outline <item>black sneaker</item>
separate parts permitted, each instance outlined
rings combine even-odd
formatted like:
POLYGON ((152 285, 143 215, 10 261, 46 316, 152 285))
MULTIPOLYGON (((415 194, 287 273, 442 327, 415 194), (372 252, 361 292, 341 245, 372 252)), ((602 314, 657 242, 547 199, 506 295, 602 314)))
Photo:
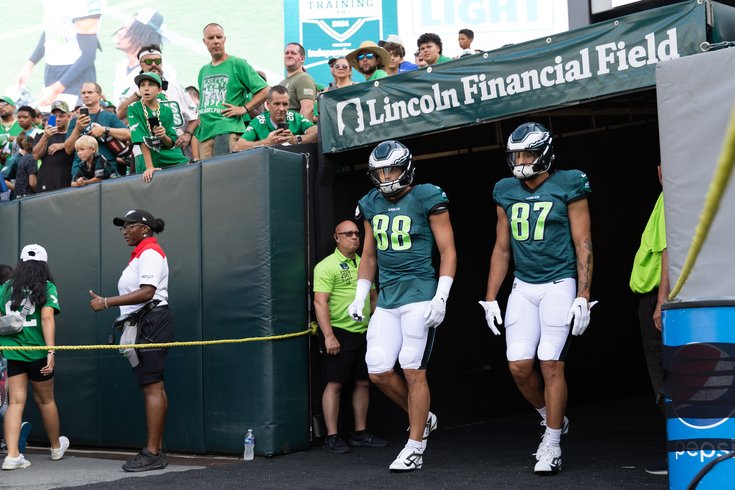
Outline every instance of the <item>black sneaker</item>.
POLYGON ((387 441, 377 437, 374 435, 366 431, 363 431, 359 434, 353 431, 352 431, 349 438, 347 442, 350 446, 371 447, 375 448, 388 446, 387 441))
POLYGON ((162 462, 162 468, 165 468, 168 464, 167 454, 167 450, 164 446, 164 448, 159 449, 159 455, 161 456, 162 462))
POLYGON ((129 472, 139 472, 159 469, 163 469, 165 466, 165 458, 162 452, 156 455, 152 454, 144 447, 133 459, 127 461, 122 467, 123 470, 129 472))
POLYGON ((328 452, 342 454, 351 452, 350 448, 345 443, 338 435, 332 435, 325 438, 323 449, 328 452))
POLYGON ((664 459, 655 463, 645 466, 645 471, 650 474, 657 475, 668 475, 668 460, 664 459))

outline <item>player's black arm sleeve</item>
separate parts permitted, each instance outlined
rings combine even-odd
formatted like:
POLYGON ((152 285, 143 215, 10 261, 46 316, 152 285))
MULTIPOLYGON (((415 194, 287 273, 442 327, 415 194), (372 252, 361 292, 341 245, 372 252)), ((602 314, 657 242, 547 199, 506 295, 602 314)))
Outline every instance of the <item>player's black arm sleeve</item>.
POLYGON ((38 43, 36 47, 29 58, 29 61, 34 64, 36 64, 44 57, 45 53, 45 30, 41 35, 39 39, 38 43))
POLYGON ((434 207, 432 207, 428 214, 430 215, 435 214, 440 214, 448 211, 448 204, 447 202, 437 203, 434 207))
POLYGON ((66 87, 91 65, 94 64, 96 57, 96 51, 98 44, 97 34, 77 34, 77 41, 81 51, 81 55, 69 68, 62 76, 59 81, 66 87))

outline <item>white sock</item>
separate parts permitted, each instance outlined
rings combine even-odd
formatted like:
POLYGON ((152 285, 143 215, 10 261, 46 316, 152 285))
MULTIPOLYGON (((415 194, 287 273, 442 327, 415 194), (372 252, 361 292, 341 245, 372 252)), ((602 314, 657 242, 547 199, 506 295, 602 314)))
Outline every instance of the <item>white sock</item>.
POLYGON ((549 445, 558 447, 560 445, 561 433, 561 429, 552 429, 547 426, 544 437, 544 442, 549 445))
POLYGON ((540 416, 542 417, 543 421, 546 421, 547 414, 546 413, 546 408, 545 406, 537 409, 536 409, 540 416))
POLYGON ((405 447, 409 447, 422 453, 423 447, 422 441, 417 441, 409 439, 405 447))

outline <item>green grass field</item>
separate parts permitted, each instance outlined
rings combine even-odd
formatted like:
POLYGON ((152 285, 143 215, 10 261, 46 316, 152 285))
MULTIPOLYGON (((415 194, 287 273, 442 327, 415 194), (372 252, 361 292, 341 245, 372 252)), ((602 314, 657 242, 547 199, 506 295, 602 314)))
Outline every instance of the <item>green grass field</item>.
MULTIPOLYGON (((196 85, 198 69, 210 60, 209 55, 201 41, 203 26, 210 22, 217 22, 224 27, 227 38, 226 49, 230 54, 245 58, 256 68, 266 73, 270 83, 276 83, 283 78, 283 0, 112 0, 107 0, 102 16, 99 36, 102 52, 98 51, 96 62, 98 81, 104 90, 112 90, 115 66, 125 55, 113 45, 113 34, 139 10, 146 7, 157 9, 164 16, 170 41, 164 46, 164 59, 174 67, 177 73, 177 80, 183 85, 196 85)), ((42 31, 42 0, 26 0, 21 8, 14 9, 13 16, 6 20, 6 26, 0 34, 5 68, 0 76, 0 88, 5 92, 11 88, 16 75, 35 47, 42 31)), ((35 68, 28 82, 29 89, 35 94, 42 88, 45 63, 43 59, 35 68)))

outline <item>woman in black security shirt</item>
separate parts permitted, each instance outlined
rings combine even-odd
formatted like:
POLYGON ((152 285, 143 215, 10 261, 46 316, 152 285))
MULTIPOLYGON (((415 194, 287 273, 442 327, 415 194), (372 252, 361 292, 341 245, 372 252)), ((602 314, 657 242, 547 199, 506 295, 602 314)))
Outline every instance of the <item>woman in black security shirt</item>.
MULTIPOLYGON (((154 218, 148 211, 134 209, 113 220, 114 226, 120 226, 126 243, 134 248, 131 259, 118 281, 119 296, 102 297, 90 291, 92 298, 90 305, 95 312, 115 306, 120 307, 121 316, 144 312, 138 324, 138 343, 166 343, 174 341, 175 327, 174 317, 168 307, 168 282, 169 270, 166 256, 153 234, 164 231, 164 220, 154 218)), ((164 385, 164 366, 168 348, 137 349, 139 364, 133 370, 144 397, 147 423, 147 438, 146 445, 137 456, 125 463, 122 467, 125 471, 138 472, 165 468, 167 461, 163 443, 163 433, 168 403, 164 385)))

